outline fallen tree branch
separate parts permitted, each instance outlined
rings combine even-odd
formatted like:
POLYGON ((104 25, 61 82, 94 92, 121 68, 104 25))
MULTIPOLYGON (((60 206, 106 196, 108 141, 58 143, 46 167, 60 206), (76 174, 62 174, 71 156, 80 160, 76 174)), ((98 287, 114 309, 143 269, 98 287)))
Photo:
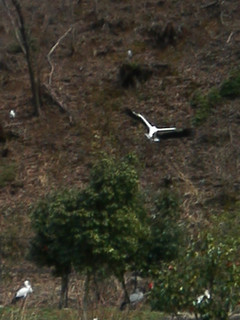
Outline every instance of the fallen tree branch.
POLYGON ((207 4, 201 6, 201 9, 205 9, 219 4, 219 1, 217 0, 212 2, 211 2, 207 4))
POLYGON ((229 43, 230 42, 232 37, 234 33, 233 31, 232 31, 229 36, 226 42, 227 43, 229 43))
POLYGON ((54 70, 54 66, 52 62, 50 56, 51 58, 51 55, 60 43, 67 35, 72 29, 72 27, 70 27, 57 41, 53 47, 52 47, 47 55, 47 58, 51 68, 51 70, 49 74, 49 79, 48 84, 51 85, 52 81, 52 77, 54 70))

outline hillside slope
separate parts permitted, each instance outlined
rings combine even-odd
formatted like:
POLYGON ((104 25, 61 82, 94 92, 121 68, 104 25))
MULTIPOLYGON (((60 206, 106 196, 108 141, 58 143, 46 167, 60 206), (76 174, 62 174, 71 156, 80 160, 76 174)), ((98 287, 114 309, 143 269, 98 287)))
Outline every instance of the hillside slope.
MULTIPOLYGON (((143 127, 132 120, 124 113, 126 107, 144 114, 150 121, 160 126, 192 127, 196 111, 190 103, 197 89, 205 95, 214 87, 218 88, 239 65, 240 55, 239 50, 240 32, 238 0, 226 1, 222 3, 211 1, 131 1, 92 1, 90 5, 88 1, 55 1, 51 3, 43 0, 38 7, 27 0, 22 0, 22 10, 33 42, 35 66, 39 72, 42 85, 48 84, 51 70, 47 56, 53 46, 60 41, 51 55, 53 69, 51 87, 58 99, 68 111, 64 113, 45 93, 40 117, 32 117, 31 92, 26 62, 15 37, 10 17, 6 13, 5 8, 1 6, 0 38, 0 122, 8 140, 1 144, 2 155, 0 159, 1 169, 6 170, 11 163, 16 176, 0 188, 1 236, 31 237, 31 232, 27 210, 28 206, 49 191, 63 187, 84 186, 88 180, 89 169, 102 151, 119 156, 132 152, 138 155, 142 167, 141 184, 146 195, 159 190, 167 179, 171 181, 172 187, 179 191, 183 200, 183 218, 188 219, 190 225, 197 228, 215 209, 222 210, 239 199, 240 176, 239 171, 239 99, 223 99, 211 111, 206 120, 194 128, 195 135, 189 139, 164 140, 159 143, 152 143, 145 138, 143 127), (135 80, 133 86, 123 87, 119 78, 119 69, 125 63, 148 70, 150 76, 143 81, 135 80), (13 108, 16 112, 16 118, 10 120, 8 112, 13 108), (130 61, 126 53, 130 48, 134 54, 130 61), (72 30, 61 39, 71 26, 72 30)), ((11 9, 13 20, 16 11, 11 9)))

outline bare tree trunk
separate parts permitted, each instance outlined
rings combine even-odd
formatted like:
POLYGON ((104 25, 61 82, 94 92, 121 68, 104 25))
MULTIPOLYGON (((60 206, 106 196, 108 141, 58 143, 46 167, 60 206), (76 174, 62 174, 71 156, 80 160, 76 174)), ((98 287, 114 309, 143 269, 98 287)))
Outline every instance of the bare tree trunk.
POLYGON ((91 274, 87 273, 84 286, 84 290, 83 305, 83 320, 87 320, 88 303, 89 287, 90 279, 90 275, 91 274))
POLYGON ((40 112, 41 103, 40 98, 39 85, 37 80, 36 82, 36 78, 32 61, 31 56, 30 44, 27 38, 24 19, 23 17, 22 10, 20 4, 18 0, 11 0, 14 7, 15 7, 19 20, 20 23, 19 30, 21 34, 22 39, 22 43, 25 50, 25 55, 27 63, 30 79, 32 95, 33 97, 34 115, 38 116, 40 112))
POLYGON ((122 276, 121 279, 121 283, 124 291, 125 297, 124 301, 127 303, 130 303, 130 301, 126 286, 124 278, 124 276, 122 276))
POLYGON ((97 277, 96 273, 94 273, 93 280, 95 287, 96 300, 97 304, 100 302, 101 298, 101 296, 98 284, 97 277))
POLYGON ((67 274, 62 275, 61 282, 61 291, 59 304, 59 308, 60 310, 63 306, 64 308, 68 307, 68 289, 69 277, 69 273, 65 273, 67 274))

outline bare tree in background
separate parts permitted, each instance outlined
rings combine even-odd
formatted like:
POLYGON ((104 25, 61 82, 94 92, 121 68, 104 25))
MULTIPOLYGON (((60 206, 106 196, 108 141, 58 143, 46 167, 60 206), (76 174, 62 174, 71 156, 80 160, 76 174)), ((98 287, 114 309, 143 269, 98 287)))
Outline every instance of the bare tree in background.
POLYGON ((35 11, 31 11, 31 17, 24 14, 23 6, 26 2, 19 0, 2 0, 3 4, 13 28, 17 40, 25 57, 27 63, 31 86, 33 105, 33 114, 37 116, 41 114, 41 107, 44 100, 46 98, 59 108, 62 112, 67 113, 70 123, 73 123, 73 118, 65 101, 63 94, 59 92, 57 85, 52 79, 56 73, 55 66, 57 62, 53 60, 53 54, 61 42, 69 35, 70 41, 70 52, 69 56, 73 55, 76 49, 76 39, 74 17, 74 8, 75 0, 66 0, 62 1, 62 8, 66 13, 70 27, 57 39, 55 43, 47 54, 45 51, 49 44, 46 39, 46 33, 50 23, 51 19, 55 19, 55 5, 47 2, 41 2, 35 11), (32 24, 33 22, 34 28, 39 21, 39 15, 43 18, 38 26, 40 30, 38 34, 38 42, 41 47, 37 55, 34 55, 34 50, 27 26, 32 24), (50 67, 49 78, 47 82, 45 78, 41 80, 41 76, 45 73, 41 71, 46 69, 46 57, 50 67), (40 43, 44 43, 42 47, 40 43))
POLYGON ((26 31, 26 26, 20 2, 17 0, 10 0, 15 10, 17 23, 14 22, 8 5, 5 0, 3 0, 4 7, 7 11, 8 15, 12 21, 10 21, 14 24, 15 30, 15 34, 21 36, 16 36, 19 42, 26 59, 30 80, 32 94, 33 106, 33 114, 37 116, 40 114, 41 101, 40 96, 40 89, 39 77, 35 69, 31 49, 30 39, 29 38, 26 31))

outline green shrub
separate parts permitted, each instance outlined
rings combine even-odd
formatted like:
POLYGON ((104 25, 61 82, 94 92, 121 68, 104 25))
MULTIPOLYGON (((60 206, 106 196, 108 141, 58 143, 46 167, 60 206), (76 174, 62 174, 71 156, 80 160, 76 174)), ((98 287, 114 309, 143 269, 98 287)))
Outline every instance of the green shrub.
POLYGON ((240 267, 238 262, 239 250, 239 240, 235 235, 237 231, 238 221, 238 214, 229 223, 229 215, 218 216, 214 219, 215 223, 210 229, 199 234, 195 241, 191 241, 188 248, 179 260, 163 266, 155 282, 155 287, 152 296, 151 303, 153 309, 167 312, 176 313, 179 311, 192 311, 196 316, 199 314, 201 319, 224 320, 229 319, 229 312, 235 308, 239 300, 239 293, 240 267), (210 293, 210 298, 205 300, 201 303, 197 303, 197 298, 204 293, 207 288, 210 293))
POLYGON ((16 176, 16 164, 13 162, 1 161, 0 164, 0 188, 1 188, 14 181, 16 176))
POLYGON ((148 253, 148 264, 147 268, 149 269, 149 265, 158 269, 161 262, 164 261, 168 261, 174 259, 178 256, 180 246, 181 246, 183 238, 183 231, 181 227, 180 220, 180 200, 175 192, 171 190, 165 189, 158 196, 155 202, 155 208, 151 220, 151 235, 148 253))
POLYGON ((211 108, 207 98, 207 96, 202 95, 201 92, 197 91, 196 91, 193 96, 192 100, 190 102, 191 106, 196 109, 196 112, 194 117, 193 122, 194 125, 198 125, 202 123, 208 118, 211 108))
POLYGON ((208 103, 210 107, 214 107, 221 102, 221 96, 219 92, 219 89, 215 87, 214 87, 212 88, 211 88, 207 96, 208 103))
POLYGON ((230 77, 222 83, 219 89, 213 87, 206 95, 202 94, 199 90, 195 91, 195 92, 189 104, 196 110, 195 115, 193 119, 193 125, 199 125, 206 121, 209 116, 215 107, 220 103, 223 98, 232 99, 240 97, 240 71, 238 70, 232 73, 230 77))
POLYGON ((240 96, 240 73, 239 71, 234 74, 227 80, 223 82, 220 88, 220 95, 223 97, 227 98, 232 99, 236 98, 240 96))
POLYGON ((209 116, 213 110, 214 107, 221 102, 221 96, 218 89, 214 87, 209 91, 208 95, 204 95, 198 90, 195 92, 190 103, 192 107, 196 109, 196 112, 193 120, 193 124, 195 125, 199 125, 206 121, 209 116))
POLYGON ((15 54, 22 53, 22 49, 20 45, 18 44, 20 43, 14 42, 13 42, 9 44, 7 48, 8 53, 13 54, 15 54))

